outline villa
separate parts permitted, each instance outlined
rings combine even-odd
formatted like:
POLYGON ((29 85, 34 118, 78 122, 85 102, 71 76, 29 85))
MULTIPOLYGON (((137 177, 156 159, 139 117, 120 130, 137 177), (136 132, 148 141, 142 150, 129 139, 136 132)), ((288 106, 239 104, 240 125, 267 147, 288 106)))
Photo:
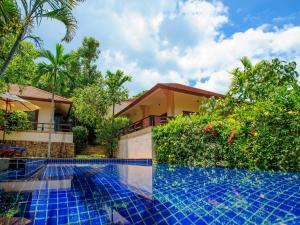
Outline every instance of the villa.
POLYGON ((140 159, 150 159, 154 158, 152 144, 152 128, 158 125, 165 124, 170 119, 178 115, 188 115, 197 112, 199 109, 201 98, 209 98, 211 97, 222 98, 224 95, 216 93, 188 86, 176 83, 159 83, 149 90, 140 97, 128 100, 119 105, 117 109, 117 116, 124 116, 130 119, 132 123, 127 127, 122 129, 122 134, 119 143, 119 148, 117 154, 117 158, 140 159))
MULTIPOLYGON (((47 152, 48 142, 50 123, 49 125, 51 110, 51 101, 52 93, 30 86, 21 87, 15 84, 10 86, 9 92, 22 98, 32 103, 41 109, 32 112, 28 112, 31 125, 29 130, 15 131, 6 135, 5 140, 6 144, 21 146, 26 148, 25 155, 27 157, 47 157, 47 152)), ((72 101, 69 100, 61 96, 55 95, 54 100, 55 104, 54 127, 52 133, 52 146, 51 157, 65 158, 66 157, 74 157, 74 153, 73 134, 71 130, 71 125, 68 121, 69 114, 72 106, 72 101)), ((2 138, 3 131, 0 131, 0 134, 2 138)))

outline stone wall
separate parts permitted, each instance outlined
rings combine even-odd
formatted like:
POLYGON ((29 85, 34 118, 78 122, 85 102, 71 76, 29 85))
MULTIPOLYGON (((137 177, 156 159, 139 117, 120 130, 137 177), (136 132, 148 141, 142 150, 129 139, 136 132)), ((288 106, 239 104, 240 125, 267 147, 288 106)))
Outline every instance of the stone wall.
MULTIPOLYGON (((26 150, 23 154, 24 157, 47 157, 48 146, 48 142, 41 142, 27 141, 23 141, 7 140, 3 142, 6 143, 4 144, 15 146, 22 147, 26 148, 26 150)), ((62 143, 54 142, 53 144, 52 142, 51 153, 51 157, 56 158, 73 158, 74 156, 74 144, 72 143, 62 143)))

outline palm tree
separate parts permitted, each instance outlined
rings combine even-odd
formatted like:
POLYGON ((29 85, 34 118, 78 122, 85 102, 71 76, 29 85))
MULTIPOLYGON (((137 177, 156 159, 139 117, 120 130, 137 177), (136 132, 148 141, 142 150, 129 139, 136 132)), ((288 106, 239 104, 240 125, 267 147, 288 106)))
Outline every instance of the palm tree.
MULTIPOLYGON (((107 71, 104 82, 107 86, 108 90, 108 95, 112 104, 112 109, 111 126, 113 129, 114 125, 115 105, 128 98, 128 90, 124 88, 124 84, 132 79, 131 76, 125 75, 123 71, 118 70, 114 73, 107 71)), ((112 157, 113 155, 113 141, 111 141, 111 147, 109 152, 109 156, 112 157)), ((113 134, 110 135, 113 136, 113 134)))
POLYGON ((17 18, 18 20, 17 24, 19 25, 16 34, 16 39, 9 53, 0 69, 0 77, 2 76, 13 57, 19 46, 21 41, 30 38, 37 42, 41 41, 39 38, 32 35, 32 31, 35 26, 40 24, 43 19, 47 18, 59 21, 63 23, 66 27, 66 34, 62 40, 68 42, 72 40, 76 26, 76 21, 72 14, 72 10, 78 2, 84 0, 17 0, 19 1, 11 0, 0 0, 0 24, 9 25, 13 18, 17 18))
POLYGON ((57 86, 62 87, 65 83, 64 79, 65 80, 68 76, 67 69, 66 70, 67 65, 67 61, 69 57, 69 54, 63 54, 64 50, 64 48, 60 43, 56 44, 56 55, 54 55, 48 50, 43 50, 39 51, 39 57, 46 59, 50 62, 49 63, 43 62, 39 63, 37 68, 38 74, 37 78, 35 76, 34 82, 36 83, 39 79, 44 78, 50 83, 51 83, 52 94, 51 103, 51 112, 49 126, 49 132, 48 153, 48 157, 50 157, 51 149, 51 143, 52 127, 55 108, 54 100, 55 90, 57 86))
POLYGON ((18 28, 20 25, 19 15, 18 10, 13 0, 4 0, 0 1, 0 40, 9 33, 17 32, 18 28))
POLYGON ((111 71, 107 71, 105 78, 105 84, 107 85, 111 103, 112 103, 112 117, 114 117, 115 111, 115 105, 119 103, 128 97, 128 90, 123 87, 124 84, 132 79, 131 76, 127 75, 124 75, 124 72, 119 70, 118 69, 115 73, 109 72, 111 71))

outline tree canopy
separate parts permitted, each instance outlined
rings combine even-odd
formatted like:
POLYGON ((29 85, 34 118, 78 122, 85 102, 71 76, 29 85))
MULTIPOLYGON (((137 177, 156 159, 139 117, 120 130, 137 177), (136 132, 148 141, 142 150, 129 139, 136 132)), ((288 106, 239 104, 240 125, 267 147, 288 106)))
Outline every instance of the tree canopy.
POLYGON ((62 40, 67 42, 71 41, 74 35, 75 30, 77 27, 75 18, 72 14, 72 10, 80 0, 50 0, 46 1, 42 0, 22 0, 18 1, 10 0, 5 0, 0 2, 0 25, 2 25, 2 29, 0 31, 0 40, 11 34, 15 35, 15 40, 13 44, 5 58, 3 63, 0 68, 0 77, 3 75, 9 64, 13 58, 21 42, 26 39, 32 39, 37 42, 40 42, 40 38, 33 35, 33 29, 36 25, 40 24, 42 20, 46 19, 50 19, 58 21, 64 24, 66 28, 66 33, 62 40))

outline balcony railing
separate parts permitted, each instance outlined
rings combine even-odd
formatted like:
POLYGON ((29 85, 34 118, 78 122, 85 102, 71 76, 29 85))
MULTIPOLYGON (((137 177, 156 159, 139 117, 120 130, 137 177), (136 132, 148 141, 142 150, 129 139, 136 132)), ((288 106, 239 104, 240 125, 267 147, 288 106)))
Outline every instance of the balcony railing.
MULTIPOLYGON (((59 132, 70 132, 72 130, 72 126, 71 123, 54 123, 56 124, 52 124, 52 130, 59 132)), ((32 127, 34 131, 35 130, 43 132, 49 132, 50 128, 50 123, 38 123, 34 122, 32 123, 31 124, 31 129, 32 127)))
MULTIPOLYGON (((29 123, 24 125, 23 123, 22 127, 20 124, 19 126, 16 124, 13 125, 14 129, 12 130, 17 131, 34 131, 45 132, 49 132, 50 128, 50 123, 43 123, 33 122, 29 122, 29 123)), ((72 124, 70 123, 53 123, 52 126, 52 131, 57 132, 71 132, 72 130, 72 124)), ((3 125, 1 128, 0 126, 0 130, 3 130, 3 125)))
POLYGON ((120 132, 121 135, 125 135, 151 126, 156 126, 166 124, 169 120, 174 118, 175 117, 165 116, 161 116, 151 115, 142 119, 127 126, 121 129, 120 132))

